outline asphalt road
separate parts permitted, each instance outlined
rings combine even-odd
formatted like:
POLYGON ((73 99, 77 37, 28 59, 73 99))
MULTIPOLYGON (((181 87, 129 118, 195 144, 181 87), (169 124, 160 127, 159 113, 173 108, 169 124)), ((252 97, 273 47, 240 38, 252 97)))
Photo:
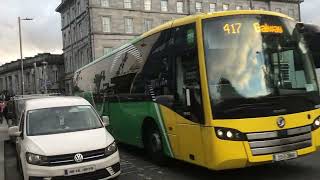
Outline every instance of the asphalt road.
MULTIPOLYGON (((213 171, 176 160, 170 160, 167 166, 161 167, 153 163, 146 158, 143 151, 135 148, 123 145, 120 145, 121 164, 122 172, 119 180, 213 180, 211 179, 219 180, 234 179, 236 178, 240 180, 292 180, 320 180, 320 152, 293 160, 284 162, 253 167, 243 169, 223 171, 213 171)), ((21 178, 17 170, 14 150, 13 146, 8 143, 5 143, 5 172, 6 180, 20 180, 21 178)))

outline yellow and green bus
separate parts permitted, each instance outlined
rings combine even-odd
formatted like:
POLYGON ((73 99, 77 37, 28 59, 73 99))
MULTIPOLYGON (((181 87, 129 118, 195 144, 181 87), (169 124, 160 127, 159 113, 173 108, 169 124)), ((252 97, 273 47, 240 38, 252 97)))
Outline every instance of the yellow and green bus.
POLYGON ((103 116, 108 116, 110 125, 107 127, 118 141, 138 147, 145 148, 152 159, 160 162, 167 157, 177 159, 215 170, 239 168, 266 163, 292 159, 312 153, 320 149, 320 101, 319 90, 313 61, 303 36, 304 24, 298 23, 288 16, 278 13, 265 11, 243 10, 194 15, 168 22, 146 33, 117 49, 76 71, 74 77, 74 91, 89 100, 103 116))

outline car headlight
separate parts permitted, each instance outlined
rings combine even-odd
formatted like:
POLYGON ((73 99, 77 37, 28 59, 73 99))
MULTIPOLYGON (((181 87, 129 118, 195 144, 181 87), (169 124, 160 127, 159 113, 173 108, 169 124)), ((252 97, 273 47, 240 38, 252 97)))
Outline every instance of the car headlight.
POLYGON ((108 156, 114 153, 118 150, 117 146, 115 142, 111 143, 105 150, 105 155, 108 156))
POLYGON ((35 154, 27 152, 26 155, 26 159, 29 164, 38 165, 46 165, 48 162, 47 157, 40 155, 35 154))
POLYGON ((312 125, 312 130, 315 130, 319 128, 320 126, 320 117, 317 117, 314 121, 312 125))
POLYGON ((239 131, 234 129, 228 128, 216 127, 215 129, 216 135, 219 139, 226 140, 239 141, 243 141, 247 140, 246 135, 239 131))

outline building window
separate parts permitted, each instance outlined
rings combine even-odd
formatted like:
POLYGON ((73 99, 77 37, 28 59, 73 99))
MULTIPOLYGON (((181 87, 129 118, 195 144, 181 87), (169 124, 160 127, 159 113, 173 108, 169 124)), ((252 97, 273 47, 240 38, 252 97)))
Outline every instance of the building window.
POLYGON ((281 13, 281 8, 276 8, 275 11, 281 13))
POLYGON ((144 8, 146 11, 150 11, 151 10, 151 6, 152 2, 151 0, 144 0, 144 8))
POLYGON ((125 18, 125 32, 128 33, 133 33, 133 18, 125 18))
POLYGON ((79 39, 80 41, 83 35, 82 30, 81 23, 79 23, 78 26, 79 39))
POLYGON ((150 30, 152 27, 152 20, 150 19, 145 19, 144 22, 144 30, 145 32, 150 30))
POLYGON ((76 26, 74 26, 73 29, 73 36, 74 42, 77 41, 77 37, 76 34, 77 36, 76 31, 76 26))
POLYGON ((288 17, 289 16, 294 18, 295 16, 294 9, 289 9, 288 13, 288 17))
POLYGON ((111 18, 109 17, 102 17, 102 28, 103 32, 111 32, 111 23, 110 25, 111 18))
POLYGON ((68 35, 67 33, 68 37, 67 36, 68 39, 68 45, 72 44, 72 38, 70 30, 68 30, 68 35))
POLYGON ((101 6, 104 7, 110 7, 110 1, 108 0, 101 0, 101 6))
POLYGON ((78 17, 77 16, 76 9, 74 6, 72 9, 74 18, 78 17))
POLYGON ((68 10, 66 17, 66 24, 69 24, 70 20, 70 12, 68 10))
POLYGON ((223 11, 228 11, 229 9, 229 4, 223 4, 223 11))
POLYGON ((236 10, 242 10, 244 8, 242 6, 238 5, 236 6, 236 10))
POLYGON ((78 1, 77 6, 78 14, 81 14, 81 10, 80 1, 78 1))
POLYGON ((66 26, 65 25, 65 18, 66 17, 62 16, 62 27, 66 26))
POLYGON ((132 0, 124 0, 124 8, 131 9, 132 7, 132 0))
POLYGON ((168 10, 168 0, 161 0, 161 11, 163 12, 167 12, 168 10))
POLYGON ((215 12, 216 10, 216 3, 210 3, 209 6, 209 12, 215 12))
POLYGON ((177 13, 183 13, 183 9, 184 7, 183 2, 179 1, 177 3, 177 13))
POLYGON ((200 2, 196 2, 195 6, 196 12, 202 12, 202 3, 200 2))
POLYGON ((104 47, 103 50, 103 54, 105 55, 109 53, 113 50, 111 47, 104 47))
POLYGON ((65 48, 67 44, 66 42, 67 40, 66 37, 66 32, 64 32, 63 35, 63 44, 65 48))
POLYGON ((164 19, 161 21, 163 25, 165 23, 171 20, 165 19, 164 19))

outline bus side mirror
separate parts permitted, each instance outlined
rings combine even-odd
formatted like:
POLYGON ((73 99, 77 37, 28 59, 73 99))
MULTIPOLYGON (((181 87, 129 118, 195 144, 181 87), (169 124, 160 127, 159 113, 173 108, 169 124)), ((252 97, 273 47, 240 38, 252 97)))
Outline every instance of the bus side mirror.
POLYGON ((109 126, 110 125, 109 116, 102 116, 102 119, 104 126, 109 126))
POLYGON ((172 95, 160 95, 162 96, 157 96, 155 101, 158 103, 168 107, 172 107, 174 103, 174 96, 172 95))

